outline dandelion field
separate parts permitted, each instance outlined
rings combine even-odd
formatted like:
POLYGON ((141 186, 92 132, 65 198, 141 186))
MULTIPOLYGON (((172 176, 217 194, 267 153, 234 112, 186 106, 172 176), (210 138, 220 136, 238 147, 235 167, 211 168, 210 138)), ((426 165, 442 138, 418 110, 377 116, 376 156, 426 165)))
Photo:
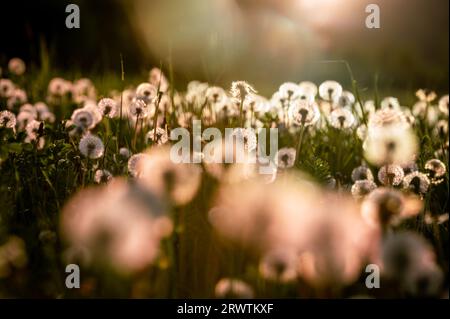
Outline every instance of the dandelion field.
MULTIPOLYGON (((286 82, 271 96, 263 97, 251 85, 241 81, 233 82, 230 89, 191 80, 186 89, 175 89, 171 72, 153 68, 146 79, 121 79, 121 74, 114 75, 115 91, 109 84, 98 88, 91 79, 53 77, 45 70, 29 70, 21 59, 12 59, 2 67, 0 83, 0 296, 6 298, 24 297, 39 298, 204 298, 225 297, 248 298, 367 298, 448 297, 448 96, 421 89, 408 95, 416 97, 406 104, 394 97, 362 96, 355 80, 353 88, 344 88, 334 80, 315 84, 308 81, 286 82), (177 164, 170 159, 171 131, 182 126, 192 133, 193 119, 200 120, 203 128, 239 128, 249 157, 255 156, 256 136, 261 128, 278 128, 278 147, 270 174, 259 174, 258 162, 177 164), (69 263, 80 266, 80 289, 68 289, 66 267, 69 263), (379 288, 367 288, 367 265, 375 265, 380 272, 379 288)), ((206 154, 190 154, 202 158, 206 154)))
MULTIPOLYGON (((299 316, 310 304, 315 311, 346 303, 326 299, 448 299, 449 280, 448 63, 448 0, 360 0, 350 1, 328 0, 131 0, 17 1, 2 2, 0 54, 0 299, 61 299, 43 311, 67 315, 85 315, 84 299, 116 299, 110 304, 102 302, 102 317, 106 310, 118 314, 122 304, 145 307, 150 316, 167 315, 213 317, 231 314, 299 316), (328 307, 319 307, 308 299, 318 299, 328 307), (119 299, 147 299, 125 303, 119 299)), ((436 301, 426 306, 416 301, 401 306, 403 317, 406 311, 435 310, 436 301)), ((37 310, 43 301, 24 308, 11 301, 12 311, 37 310)), ((379 310, 368 304, 358 315, 379 310)))

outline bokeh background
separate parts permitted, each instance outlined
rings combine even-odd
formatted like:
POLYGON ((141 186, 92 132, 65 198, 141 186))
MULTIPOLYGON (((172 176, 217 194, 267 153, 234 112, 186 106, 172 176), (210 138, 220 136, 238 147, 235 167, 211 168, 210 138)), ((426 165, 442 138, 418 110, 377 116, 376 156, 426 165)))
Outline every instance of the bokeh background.
POLYGON ((124 57, 127 75, 144 75, 153 66, 162 65, 163 69, 173 68, 176 86, 183 87, 189 80, 196 79, 227 87, 232 80, 244 79, 250 82, 264 94, 270 94, 284 81, 312 80, 318 82, 327 79, 335 79, 348 86, 349 76, 344 64, 324 62, 330 60, 345 60, 349 62, 362 90, 372 90, 377 75, 380 89, 387 91, 414 90, 421 87, 430 88, 443 92, 448 91, 449 15, 449 1, 445 0, 185 0, 54 0, 32 1, 2 1, 0 19, 0 59, 3 64, 9 58, 17 56, 38 67, 43 46, 49 51, 51 68, 69 72, 76 70, 85 74, 120 73, 120 52, 124 57), (381 29, 366 29, 365 24, 365 6, 370 3, 379 4, 381 11, 381 29), (67 29, 64 22, 67 15, 64 8, 70 3, 79 4, 81 12, 81 29, 67 29))

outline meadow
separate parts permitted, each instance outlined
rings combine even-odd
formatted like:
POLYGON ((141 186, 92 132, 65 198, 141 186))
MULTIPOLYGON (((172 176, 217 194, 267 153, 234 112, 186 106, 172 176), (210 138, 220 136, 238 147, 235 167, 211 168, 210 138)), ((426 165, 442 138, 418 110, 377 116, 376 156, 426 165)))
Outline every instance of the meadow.
MULTIPOLYGON (((316 84, 300 77, 297 82, 282 83, 277 91, 267 96, 260 95, 257 88, 240 79, 224 87, 193 80, 183 87, 176 87, 172 68, 154 67, 144 76, 129 77, 121 65, 121 72, 88 78, 79 73, 58 74, 44 57, 39 68, 28 68, 20 58, 14 58, 0 68, 0 297, 61 298, 347 298, 448 298, 448 94, 420 88, 415 92, 400 92, 398 96, 384 96, 377 89, 361 92, 349 69, 352 86, 347 88, 332 80, 316 84), (193 134, 193 120, 200 120, 203 128, 239 128, 248 162, 224 165, 222 159, 226 152, 221 140, 215 141, 215 149, 220 150, 217 162, 175 164, 170 157, 170 131, 183 127, 193 134), (263 128, 278 128, 278 151, 272 159, 272 173, 260 175, 256 152, 258 131, 263 128), (66 267, 69 263, 80 266, 80 288, 68 288, 66 267), (380 274, 377 287, 367 287, 367 276, 380 274)), ((200 138, 199 144, 204 145, 212 142, 200 138)), ((201 160, 206 154, 193 152, 201 160)))

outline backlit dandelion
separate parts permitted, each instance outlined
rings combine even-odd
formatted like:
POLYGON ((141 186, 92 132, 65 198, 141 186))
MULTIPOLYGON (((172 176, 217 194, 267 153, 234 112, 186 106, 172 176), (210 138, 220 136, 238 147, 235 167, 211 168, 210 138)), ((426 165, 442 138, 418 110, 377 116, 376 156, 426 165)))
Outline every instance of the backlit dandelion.
POLYGON ((131 156, 131 152, 128 148, 124 147, 121 147, 119 150, 119 154, 123 159, 127 159, 131 156))
POLYGON ((332 126, 338 129, 345 129, 349 128, 353 126, 355 122, 355 118, 352 113, 348 110, 343 108, 338 108, 331 112, 330 117, 330 122, 332 126))
POLYGON ((137 99, 135 99, 131 104, 129 109, 129 113, 133 116, 141 119, 147 117, 148 113, 148 109, 146 104, 143 100, 137 99))
POLYGON ((424 167, 427 172, 427 174, 431 180, 432 184, 438 184, 442 182, 443 181, 443 177, 446 172, 446 168, 445 164, 441 161, 437 159, 431 159, 426 162, 424 167))
POLYGON ((387 109, 396 110, 400 110, 400 104, 397 98, 393 97, 385 97, 381 102, 381 109, 387 109))
POLYGON ((108 170, 104 169, 100 169, 95 171, 94 178, 95 183, 100 184, 109 182, 113 177, 113 175, 108 170))
POLYGON ((351 92, 347 91, 343 91, 342 93, 337 100, 337 105, 340 107, 351 107, 355 102, 355 98, 353 94, 351 92))
POLYGON ((152 142, 157 145, 161 145, 167 143, 169 138, 168 137, 167 131, 165 129, 158 127, 156 129, 152 129, 147 133, 146 138, 148 142, 152 142))
POLYGON ((278 91, 280 94, 282 96, 289 101, 298 98, 300 91, 300 87, 296 83, 290 82, 285 82, 279 87, 278 91))
POLYGON ((290 107, 288 113, 289 111, 289 116, 291 120, 295 125, 302 126, 308 126, 313 125, 319 120, 320 114, 317 104, 313 103, 312 105, 307 102, 302 100, 292 102, 290 107))
POLYGON ((5 110, 4 111, 0 111, 0 127, 12 128, 14 129, 16 125, 16 118, 15 114, 9 111, 5 110))
POLYGON ((372 181, 374 180, 369 180, 365 179, 367 180, 359 180, 355 181, 351 188, 351 194, 356 198, 361 198, 365 196, 377 188, 377 185, 372 181))
POLYGON ((237 298, 250 299, 254 297, 254 292, 252 288, 246 283, 241 280, 237 279, 227 278, 223 278, 218 281, 215 287, 215 296, 218 298, 237 298))
POLYGON ((81 138, 79 145, 79 149, 82 155, 91 159, 97 159, 104 155, 104 145, 101 139, 95 135, 89 134, 87 134, 81 138))
POLYGON ((15 87, 12 81, 8 79, 0 79, 0 97, 7 98, 9 98, 12 94, 14 90, 15 87))
POLYGON ((257 138, 255 133, 253 129, 245 128, 236 128, 235 130, 234 128, 232 135, 238 142, 243 143, 245 150, 250 151, 248 152, 255 150, 257 146, 257 138))
POLYGON ((386 164, 397 164, 401 165, 406 164, 412 161, 418 150, 418 141, 412 130, 400 128, 393 126, 380 128, 370 131, 369 135, 365 141, 363 148, 364 148, 366 158, 372 163, 379 166, 386 164))
POLYGON ((317 94, 318 90, 317 86, 312 82, 308 81, 303 81, 299 83, 299 86, 298 95, 300 99, 306 100, 312 103, 314 100, 317 94))
POLYGON ((19 76, 24 74, 26 70, 26 66, 24 61, 22 59, 18 58, 12 58, 8 63, 8 70, 12 73, 19 76))
POLYGON ((425 89, 419 89, 416 93, 417 98, 421 101, 423 101, 427 103, 429 103, 436 99, 437 97, 436 93, 434 91, 425 89))
POLYGON ((167 92, 167 91, 169 87, 169 83, 166 77, 162 71, 158 68, 155 67, 150 70, 149 75, 149 83, 153 85, 156 89, 157 88, 159 87, 159 91, 162 92, 167 92))
POLYGON ((399 110, 389 108, 385 108, 377 111, 369 117, 368 126, 369 131, 378 128, 394 125, 398 128, 408 128, 411 126, 408 122, 404 113, 399 110))
POLYGON ((139 154, 135 154, 130 157, 129 157, 127 165, 129 174, 134 177, 140 177, 142 173, 143 167, 143 166, 142 162, 148 159, 149 155, 142 153, 137 153, 139 154))
POLYGON ((378 226, 385 228, 390 225, 397 225, 401 220, 418 214, 422 208, 422 201, 415 198, 407 198, 398 190, 391 188, 380 187, 375 189, 367 195, 362 203, 361 209, 361 213, 364 219, 369 225, 378 226))
POLYGON ((403 188, 416 194, 420 195, 424 195, 428 190, 430 185, 430 181, 428 177, 424 174, 417 171, 416 171, 406 175, 403 180, 403 188))
POLYGON ((366 180, 373 181, 374 179, 373 175, 370 169, 366 166, 359 166, 355 168, 354 168, 351 174, 352 181, 355 182, 361 180, 366 180))
POLYGON ((110 98, 104 98, 99 101, 98 106, 99 110, 103 116, 109 117, 110 118, 114 118, 117 114, 117 109, 118 109, 116 101, 110 98))
POLYGON ((154 101, 157 96, 157 88, 153 85, 149 83, 142 83, 137 87, 136 92, 136 98, 142 100, 147 104, 154 102, 154 101))
POLYGON ((392 186, 396 186, 400 185, 403 180, 404 174, 404 172, 401 166, 393 164, 389 164, 391 165, 385 165, 380 168, 378 172, 378 180, 384 185, 392 186))
POLYGON ((449 96, 448 94, 443 96, 439 99, 438 107, 440 112, 445 115, 448 116, 449 112, 449 96))
POLYGON ((288 250, 274 250, 267 252, 260 262, 259 266, 259 270, 262 277, 271 280, 283 282, 287 282, 295 280, 297 277, 297 257, 296 253, 288 250))
POLYGON ((93 113, 86 109, 82 108, 81 109, 77 109, 72 113, 71 120, 76 127, 82 131, 88 130, 94 128, 96 124, 93 113))
POLYGON ((25 130, 27 134, 27 138, 29 141, 33 141, 37 139, 39 136, 41 132, 40 131, 42 122, 34 120, 32 120, 26 125, 25 130))
POLYGON ((244 81, 233 81, 231 85, 230 93, 233 98, 239 101, 243 101, 246 97, 247 95, 257 93, 257 92, 251 85, 244 81))
POLYGON ((322 99, 326 101, 333 102, 337 101, 337 100, 341 95, 343 90, 342 87, 338 82, 329 80, 322 83, 319 87, 319 94, 322 99))
POLYGON ((217 106, 218 105, 222 106, 226 101, 226 93, 224 89, 220 87, 214 86, 212 87, 208 87, 205 94, 208 101, 210 103, 217 106))
POLYGON ((55 96, 62 97, 68 94, 72 89, 72 83, 62 78, 57 77, 50 80, 48 87, 48 92, 51 96, 55 96))
POLYGON ((288 148, 284 147, 286 148, 281 148, 277 153, 275 159, 275 164, 278 168, 283 169, 285 169, 293 167, 295 163, 296 155, 296 150, 293 148, 288 148))

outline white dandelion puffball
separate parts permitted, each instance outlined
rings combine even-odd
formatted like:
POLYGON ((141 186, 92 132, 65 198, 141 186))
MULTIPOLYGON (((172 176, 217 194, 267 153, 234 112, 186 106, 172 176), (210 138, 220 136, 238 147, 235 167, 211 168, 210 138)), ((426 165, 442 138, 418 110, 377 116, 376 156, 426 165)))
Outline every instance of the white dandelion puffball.
POLYGON ((333 127, 339 129, 345 129, 350 128, 354 125, 355 121, 355 118, 352 113, 348 110, 344 108, 338 108, 331 112, 330 117, 330 122, 333 127))
POLYGON ((378 173, 378 180, 384 185, 393 186, 397 186, 401 184, 403 180, 404 176, 404 172, 400 165, 386 165, 381 167, 378 173))
POLYGON ((0 112, 0 127, 13 128, 15 128, 16 124, 16 118, 15 114, 9 111, 5 110, 0 112))
POLYGON ((386 164, 397 164, 401 165, 406 164, 412 161, 418 150, 418 142, 416 137, 412 130, 408 129, 399 128, 395 126, 388 127, 380 128, 370 131, 368 136, 363 146, 367 160, 376 165, 380 166, 386 164))
POLYGON ((231 86, 230 93, 233 98, 239 101, 244 100, 247 95, 257 93, 257 92, 251 85, 244 81, 234 81, 231 86))
POLYGON ((293 148, 288 148, 284 147, 286 148, 281 148, 277 153, 275 159, 275 163, 278 168, 284 169, 289 168, 294 166, 296 157, 296 150, 293 148))
POLYGON ((26 66, 24 61, 22 59, 18 58, 14 58, 9 61, 8 66, 9 71, 14 74, 19 76, 24 74, 26 70, 26 66))
POLYGON ((103 155, 104 151, 104 145, 102 141, 99 137, 96 136, 91 134, 88 134, 81 138, 79 145, 79 149, 82 154, 86 157, 90 158, 91 159, 97 159, 101 157, 103 155))
POLYGON ((169 138, 167 133, 165 129, 158 127, 156 129, 152 129, 147 133, 146 138, 146 139, 148 143, 151 141, 157 145, 161 145, 167 143, 169 138))
POLYGON ((147 105, 143 100, 139 99, 135 99, 131 104, 129 108, 129 113, 133 116, 137 118, 143 118, 147 117, 148 113, 148 110, 147 105))
POLYGON ((337 100, 341 95, 343 90, 341 85, 338 82, 329 80, 324 82, 319 86, 319 94, 322 99, 328 101, 332 102, 337 100))
POLYGON ((110 118, 114 118, 117 114, 117 109, 118 109, 116 101, 110 98, 104 98, 99 101, 98 106, 99 110, 102 115, 110 118))

